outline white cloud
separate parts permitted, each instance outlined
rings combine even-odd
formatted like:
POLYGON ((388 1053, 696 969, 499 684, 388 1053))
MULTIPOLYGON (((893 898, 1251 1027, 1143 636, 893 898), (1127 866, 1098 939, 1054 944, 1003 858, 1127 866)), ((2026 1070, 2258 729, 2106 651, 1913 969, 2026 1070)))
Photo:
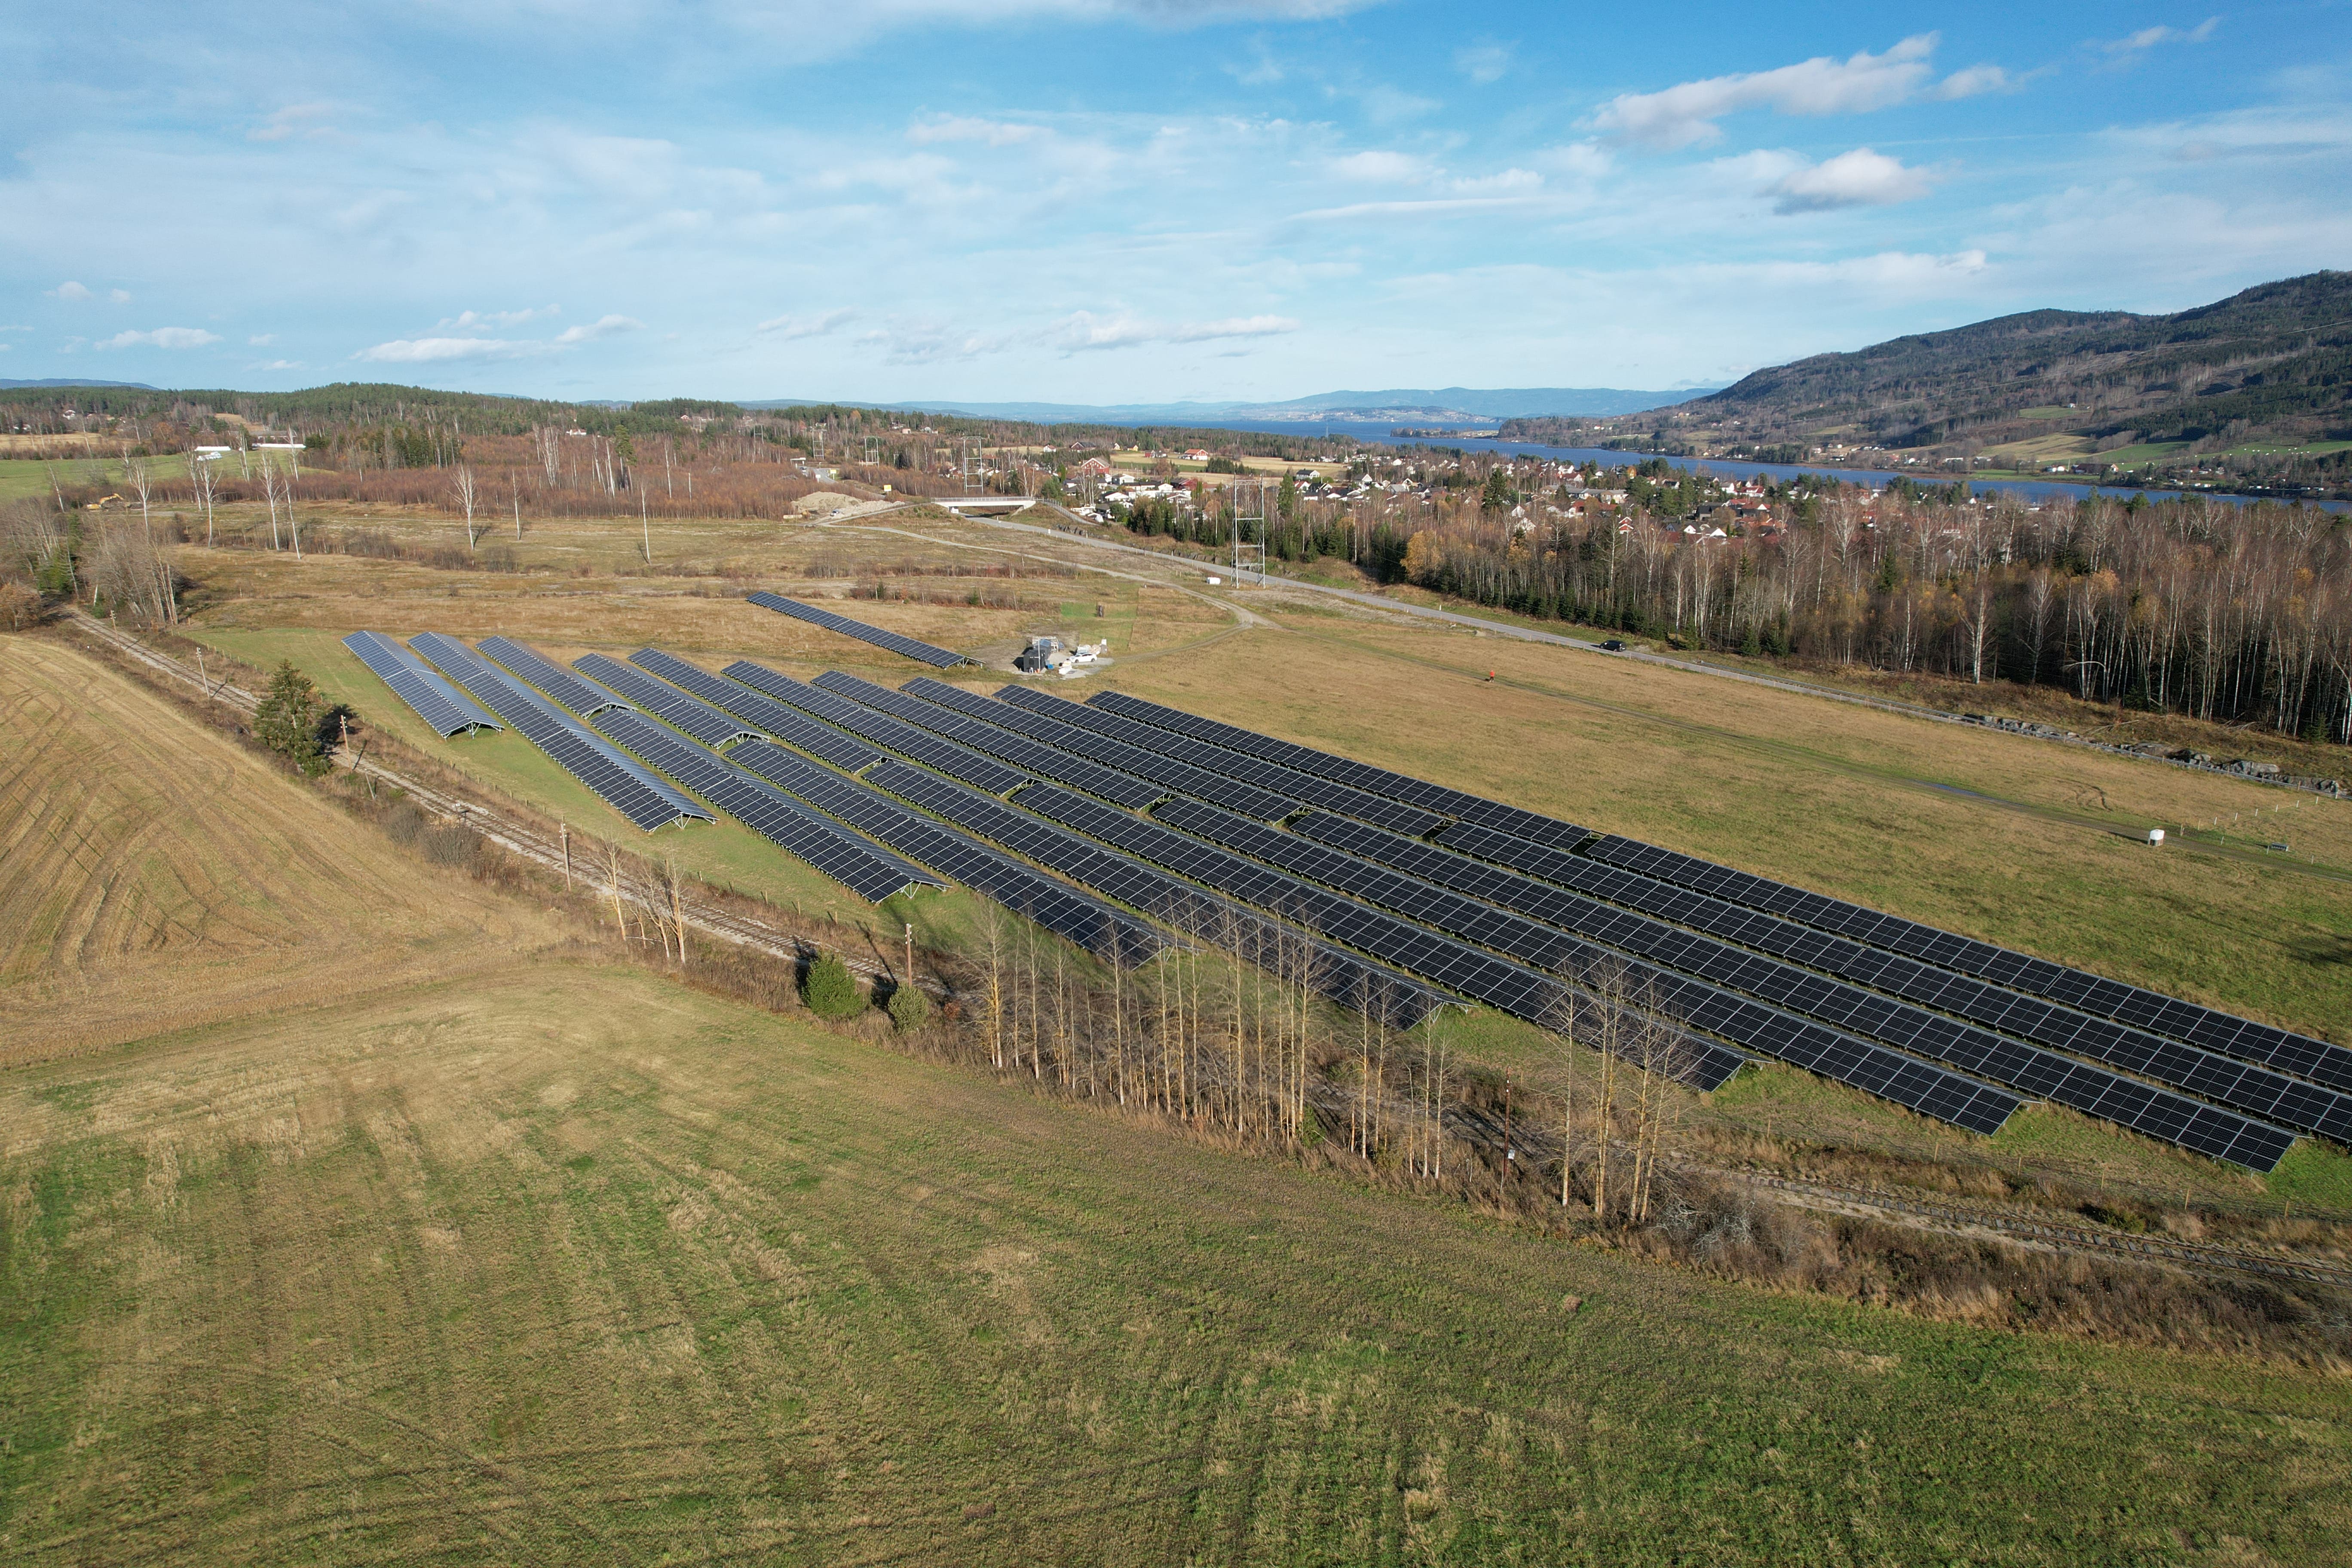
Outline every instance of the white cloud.
POLYGON ((275 333, 266 333, 248 337, 248 346, 268 346, 274 344, 276 338, 275 333))
POLYGON ((1157 342, 1187 343, 1282 335, 1298 331, 1300 323, 1287 317, 1263 315, 1178 324, 1153 323, 1124 315, 1107 318, 1081 310, 1063 319, 1046 332, 1046 341, 1065 353, 1122 349, 1157 342))
POLYGON ((949 328, 931 323, 896 324, 889 330, 865 333, 858 342, 883 351, 887 363, 905 365, 952 363, 1002 352, 1011 344, 1009 337, 949 328))
POLYGON ((597 340, 645 329, 642 321, 620 314, 606 314, 593 323, 573 326, 558 334, 553 342, 558 344, 570 344, 597 340))
POLYGON ((1891 205, 1927 195, 1933 184, 1927 172, 1905 166, 1900 161, 1862 147, 1813 165, 1792 171, 1768 187, 1765 194, 1776 197, 1775 211, 1784 215, 1857 206, 1891 205))
POLYGON ((93 298, 92 291, 79 282, 68 280, 60 284, 58 288, 46 291, 51 297, 67 302, 78 302, 86 301, 93 298))
POLYGON ((529 308, 517 310, 482 312, 467 310, 436 323, 435 331, 479 331, 506 328, 561 315, 561 305, 552 303, 545 307, 529 308))
POLYGON ((516 359, 547 352, 547 345, 541 342, 478 338, 429 337, 385 342, 353 354, 352 359, 390 363, 424 363, 453 361, 516 359))
POLYGON ((149 331, 124 331, 110 338, 100 341, 94 346, 100 349, 113 349, 145 346, 173 350, 197 348, 223 342, 222 337, 204 330, 182 327, 162 327, 149 331))
POLYGON ((131 300, 131 296, 127 290, 118 288, 110 290, 109 297, 110 301, 117 304, 122 304, 129 303, 131 300))
POLYGON ((1532 170, 1512 167, 1489 175, 1459 177, 1448 182, 1452 190, 1466 195, 1489 195, 1533 191, 1544 184, 1543 175, 1532 170))
POLYGON ((755 333, 789 341, 826 335, 855 318, 856 311, 845 308, 831 310, 808 317, 778 316, 758 323, 753 330, 755 333))
POLYGON ((2127 57, 2141 54, 2158 46, 2170 43, 2201 44, 2210 37, 2218 26, 2221 17, 2212 16, 2194 28, 2185 30, 2167 26, 2155 26, 2141 29, 2121 39, 2095 41, 2093 47, 2113 57, 2127 57))
POLYGON ((330 105, 314 102, 287 106, 277 110, 265 121, 247 132, 247 140, 265 142, 284 140, 299 134, 314 138, 331 133, 332 127, 313 123, 330 112, 330 105))
POLYGON ((1954 100, 2008 89, 2013 85, 2004 68, 1989 64, 1980 64, 1954 72, 1935 87, 1927 96, 1939 100, 1954 100))
POLYGON ((943 116, 911 125, 906 133, 908 140, 919 145, 944 142, 978 142, 993 148, 1036 140, 1048 134, 1044 128, 1034 125, 1005 122, 971 117, 943 116))
POLYGON ((34 330, 30 325, 19 324, 0 324, 0 332, 17 332, 29 333, 34 330))
POLYGON ((258 363, 249 367, 254 370, 267 372, 294 370, 302 368, 301 363, 281 359, 262 363, 258 363))
MULTIPOLYGON (((1818 116, 1867 112, 1897 105, 1930 91, 1933 70, 1929 61, 1939 38, 1936 33, 1907 37, 1878 56, 1861 51, 1843 61, 1826 56, 1760 72, 1739 73, 1679 84, 1657 92, 1619 95, 1595 113, 1591 125, 1619 140, 1659 150, 1675 150, 1717 141, 1722 134, 1715 121, 1738 111, 1768 108, 1790 115, 1818 116)), ((2007 81, 1998 68, 1977 67, 1957 73, 1931 89, 1935 97, 1962 97, 1994 89, 2007 81)))
POLYGON ((1419 183, 1432 177, 1436 171, 1427 160, 1413 154, 1386 150, 1367 150, 1334 159, 1329 166, 1337 177, 1366 183, 1419 183))
POLYGON ((1475 82, 1485 84, 1498 80, 1510 68, 1515 45, 1485 43, 1463 47, 1456 50, 1454 58, 1456 69, 1475 82))

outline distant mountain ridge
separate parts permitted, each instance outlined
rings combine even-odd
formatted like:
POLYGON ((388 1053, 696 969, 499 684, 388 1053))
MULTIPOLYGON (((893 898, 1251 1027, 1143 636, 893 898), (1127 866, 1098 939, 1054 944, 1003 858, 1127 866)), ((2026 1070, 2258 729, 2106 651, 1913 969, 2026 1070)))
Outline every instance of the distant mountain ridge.
POLYGON ((947 414, 1036 423, 1193 423, 1222 418, 1311 423, 1325 419, 1452 421, 1530 416, 1599 417, 1640 412, 1679 403, 1712 389, 1647 391, 1610 388, 1559 388, 1480 389, 1450 387, 1329 392, 1280 402, 1191 402, 1097 405, 1034 402, 975 403, 955 401, 867 403, 836 399, 774 399, 741 404, 746 408, 770 408, 827 403, 844 406, 947 414))
POLYGON ((45 388, 66 388, 82 386, 152 391, 158 390, 148 384, 71 378, 0 379, 0 389, 45 388))
POLYGON ((1648 433, 1706 442, 1828 444, 1937 449, 1948 456, 2067 434, 2101 451, 2142 443, 2237 444, 2352 438, 2352 272, 2324 271, 2256 286, 2209 305, 2167 315, 2038 310, 1760 370, 1728 387, 1667 410, 1648 433))

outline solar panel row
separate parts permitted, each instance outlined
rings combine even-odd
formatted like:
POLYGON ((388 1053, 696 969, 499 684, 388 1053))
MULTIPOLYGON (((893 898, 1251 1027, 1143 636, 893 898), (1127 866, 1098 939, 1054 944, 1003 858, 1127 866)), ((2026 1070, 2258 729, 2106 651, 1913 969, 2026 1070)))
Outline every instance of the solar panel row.
POLYGON ((401 644, 379 632, 360 630, 342 638, 344 645, 394 691, 420 718, 444 738, 479 728, 499 730, 504 727, 401 644))
POLYGON ((864 784, 828 771, 791 752, 763 741, 747 741, 732 752, 732 761, 915 861, 995 901, 1099 956, 1134 966, 1147 963, 1169 946, 1164 936, 1154 927, 901 805, 864 784))
MULTIPOLYGON (((2352 1099, 2292 1078, 2053 1005, 1610 864, 1529 847, 1560 863, 1549 866, 1551 882, 1669 921, 1983 1026, 2128 1071, 2260 1117, 2352 1142, 2352 1099)), ((1416 844, 1407 855, 1478 881, 1504 879, 1505 894, 1495 900, 1533 913, 1558 896, 1553 889, 1527 876, 1470 862, 1445 850, 1416 844)), ((1349 823, 1327 817, 1295 825, 1307 837, 1355 848, 1349 823)), ((1465 884, 1433 871, 1417 871, 1454 887, 1465 884)), ((1390 864, 1401 864, 1376 850, 1360 850, 1390 864)))
POLYGON ((1303 809, 1299 802, 1225 775, 1212 773, 1186 763, 985 698, 928 678, 918 678, 902 688, 908 693, 1014 731, 1060 750, 1264 820, 1279 820, 1303 809))
POLYGON ((848 773, 858 773, 882 755, 877 749, 742 684, 711 673, 664 651, 648 647, 631 655, 631 663, 651 671, 766 735, 785 742, 848 773))
POLYGON ((760 732, 716 708, 631 666, 600 654, 589 654, 575 662, 577 668, 713 751, 740 739, 756 737, 760 732))
POLYGON ((999 700, 1149 751, 1163 753, 1222 776, 1238 778, 1285 797, 1359 818, 1416 837, 1427 835, 1449 820, 1437 813, 1263 760, 1241 756, 1227 749, 1029 688, 1007 684, 994 694, 999 700))
POLYGON ((1035 775, 1076 787, 1122 805, 1139 808, 1167 795, 1167 788, 1085 760, 933 703, 835 672, 819 677, 817 684, 826 690, 895 716, 1003 761, 1035 775))
POLYGON ((762 590, 747 595, 751 603, 838 633, 863 640, 936 668, 952 668, 971 661, 963 655, 762 590))
POLYGON ((1590 855, 1612 864, 1783 917, 2188 1044, 2299 1075, 2331 1089, 2352 1091, 2352 1050, 2085 973, 1630 839, 1606 836, 1591 847, 1590 855))
MULTIPOLYGON (((1657 920, 1438 847, 1328 816, 1315 819, 1314 829, 1262 851, 1311 864, 1337 887, 1349 876, 1366 885, 1363 896, 1424 906, 1432 921, 1509 952, 1542 947, 1555 926, 1826 1023, 2216 1157, 2262 1171, 2272 1169, 2294 1140, 2279 1128, 2130 1079, 1657 920)), ((1173 805, 1160 815, 1226 842, 1260 834, 1254 825, 1188 821, 1173 805)))
MULTIPOLYGON (((1407 976, 1276 921, 1126 855, 1113 853, 1080 836, 982 794, 887 759, 871 775, 879 786, 1102 894, 1254 963, 1271 968, 1302 946, 1311 952, 1310 982, 1320 994, 1406 1029, 1444 1004, 1444 999, 1407 976)), ((1138 820, 1106 806, 1098 808, 1129 821, 1138 820)), ((1074 801, 1081 797, 1040 785, 1074 801)))
POLYGON ((606 709, 627 706, 608 691, 602 690, 530 648, 502 636, 481 640, 478 650, 582 719, 589 718, 606 709))
POLYGON ((1088 700, 1089 706, 1287 767, 1466 821, 1499 828, 1532 841, 1568 847, 1590 837, 1591 830, 1464 792, 1183 712, 1115 691, 1100 691, 1088 700))
POLYGON ((415 646, 464 688, 638 827, 648 832, 684 817, 713 821, 709 813, 516 679, 478 657, 455 638, 429 632, 414 639, 415 646))
MULTIPOLYGON (((1218 887, 1233 881, 1265 898, 1301 900, 1335 935, 1382 955, 1523 1017, 1556 1026, 1557 981, 1372 909, 1272 867, 1301 865, 1362 897, 1388 902, 1399 914, 1451 919, 1483 941, 1582 984, 1598 985, 1614 977, 1643 998, 1643 1010, 1657 1010, 1739 1047, 1754 1048, 1975 1131, 1996 1131, 2018 1104, 2017 1097, 1697 979, 1488 909, 1481 915, 1439 889, 1412 885, 1369 863, 1284 833, 1191 803, 1170 803, 1160 814, 1258 858, 1254 860, 1155 824, 1101 823, 1087 829, 1126 837, 1139 852, 1218 887), (1496 972, 1520 977, 1521 995, 1477 977, 1496 972), (1449 973, 1433 973, 1428 963, 1443 963, 1449 973), (1416 947, 1429 955, 1414 962, 1416 947)), ((1034 790, 1021 799, 1055 816, 1053 804, 1036 805, 1034 790)))
POLYGON ((887 749, 899 752, 992 794, 1003 794, 1030 781, 1029 775, 877 710, 747 661, 738 661, 726 668, 726 676, 887 749))
POLYGON ((607 738, 631 751, 782 848, 876 904, 912 887, 941 887, 940 878, 908 865, 766 783, 633 710, 625 709, 604 713, 591 722, 607 738))

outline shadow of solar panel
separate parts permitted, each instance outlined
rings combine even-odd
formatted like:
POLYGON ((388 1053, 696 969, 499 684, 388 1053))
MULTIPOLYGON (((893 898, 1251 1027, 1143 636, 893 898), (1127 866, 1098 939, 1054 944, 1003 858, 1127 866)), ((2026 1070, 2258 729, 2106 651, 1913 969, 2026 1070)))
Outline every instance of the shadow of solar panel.
POLYGON ((1162 786, 1078 758, 1040 742, 919 699, 835 672, 826 672, 816 683, 822 689, 891 715, 1013 765, 1032 774, 1083 790, 1119 805, 1139 809, 1170 793, 1162 786))
POLYGON ((1609 835, 1595 840, 1587 852, 1592 858, 1789 920, 2170 1039, 2302 1077, 2329 1089, 2352 1092, 2352 1050, 2089 973, 1627 838, 1609 835))
POLYGON ((929 678, 919 678, 906 684, 904 692, 1096 763, 1167 786, 1168 790, 1209 801, 1262 820, 1277 821, 1304 808, 1299 802, 1250 784, 1210 773, 1167 755, 1163 755, 969 692, 929 678))
POLYGON ((739 682, 713 674, 664 651, 648 647, 632 654, 630 662, 656 675, 766 735, 786 742, 849 773, 857 773, 877 760, 881 752, 865 742, 739 682))
POLYGON ((739 661, 727 667, 726 676, 854 734, 992 794, 1003 794, 1030 781, 1030 775, 887 714, 747 661, 739 661))
POLYGON ((1544 919, 1546 906, 1559 896, 1547 883, 1638 910, 1962 1020, 1979 1027, 2091 1058, 2249 1114, 2352 1142, 2352 1100, 2303 1081, 2026 996, 1611 864, 1513 841, 1497 846, 1485 830, 1446 831, 1439 840, 1511 856, 1531 875, 1516 876, 1418 844, 1403 849, 1364 838, 1338 818, 1319 818, 1296 824, 1300 833, 1544 919))
POLYGON ((747 595, 751 603, 826 629, 866 642, 936 668, 952 668, 971 661, 963 655, 762 590, 747 595))
POLYGON ((1016 685, 1005 685, 995 693, 996 700, 1055 721, 1096 732, 1146 751, 1164 754, 1220 776, 1239 780, 1287 798, 1356 817, 1417 838, 1449 821, 1441 814, 1155 727, 1089 705, 1016 685))
POLYGON ((427 633, 414 639, 415 646, 466 689, 634 825, 648 832, 682 818, 713 821, 710 814, 514 678, 503 672, 450 637, 427 633))
POLYGON ((908 808, 858 782, 844 778, 771 742, 749 740, 738 747, 731 759, 772 784, 917 862, 994 901, 1102 958, 1133 966, 1147 963, 1169 946, 1164 935, 1148 923, 1076 890, 908 808))
MULTIPOLYGON (((1171 805, 1160 813, 1166 819, 1340 886, 1383 903, 1411 899, 1433 923, 1507 952, 1539 951, 1555 927, 1822 1022, 2212 1155, 2261 1170, 2270 1170, 2294 1141, 2278 1128, 2129 1080, 1979 1027, 1677 925, 1441 848, 1328 815, 1307 819, 1280 843, 1259 846, 1264 831, 1253 824, 1211 820, 1171 805)), ((1701 915, 1696 896, 1685 894, 1680 914, 1701 915)))
POLYGON ((619 693, 705 746, 714 749, 761 733, 716 708, 633 667, 601 654, 589 654, 575 662, 577 669, 619 693))
POLYGON ((1445 1000, 1411 978, 1304 931, 1274 921, 1157 868, 1106 848, 1080 835, 930 773, 887 760, 871 774, 877 785, 1103 895, 1265 968, 1305 973, 1316 993, 1400 1028, 1411 1027, 1445 1000))
POLYGON ((1406 802, 1432 812, 1502 829, 1536 842, 1568 847, 1591 836, 1590 829, 1444 786, 1187 713, 1118 692, 1103 690, 1088 700, 1088 706, 1380 795, 1406 802))
POLYGON ((580 718, 588 718, 606 709, 627 706, 610 692, 592 685, 526 646, 503 637, 493 637, 479 643, 478 650, 580 718))
POLYGON ((639 713, 625 709, 605 712, 592 721, 599 731, 786 851, 876 904, 912 887, 941 887, 941 880, 886 852, 750 773, 687 741, 639 713))
POLYGON ((394 690, 416 714, 444 738, 478 729, 503 730, 500 723, 399 643, 379 632, 359 631, 343 637, 343 644, 394 690))

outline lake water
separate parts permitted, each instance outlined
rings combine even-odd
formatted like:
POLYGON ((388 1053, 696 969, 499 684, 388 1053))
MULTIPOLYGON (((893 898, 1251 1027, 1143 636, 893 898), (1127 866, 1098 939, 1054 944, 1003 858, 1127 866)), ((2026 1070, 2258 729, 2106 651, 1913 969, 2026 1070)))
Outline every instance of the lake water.
MULTIPOLYGON (((1150 420, 1101 421, 1133 427, 1222 429, 1303 437, 1344 434, 1370 445, 1455 447, 1571 462, 1624 466, 1642 463, 1650 454, 1492 439, 1410 437, 1394 436, 1395 421, 1203 421, 1150 420)), ((1948 484, 1952 476, 1757 462, 1668 457, 1664 460, 1678 468, 1722 478, 1746 478, 1760 474, 1782 480, 1802 474, 1828 475, 1880 488, 1903 476, 1923 485, 1948 484)), ((2042 481, 1970 479, 1972 490, 2006 492, 2032 501, 2074 500, 2091 494, 2126 498, 2138 493, 2154 500, 2173 500, 2190 492, 2242 505, 2260 498, 2213 493, 2042 481)), ((2335 512, 2352 510, 2352 502, 2305 501, 2309 505, 2335 512)))

